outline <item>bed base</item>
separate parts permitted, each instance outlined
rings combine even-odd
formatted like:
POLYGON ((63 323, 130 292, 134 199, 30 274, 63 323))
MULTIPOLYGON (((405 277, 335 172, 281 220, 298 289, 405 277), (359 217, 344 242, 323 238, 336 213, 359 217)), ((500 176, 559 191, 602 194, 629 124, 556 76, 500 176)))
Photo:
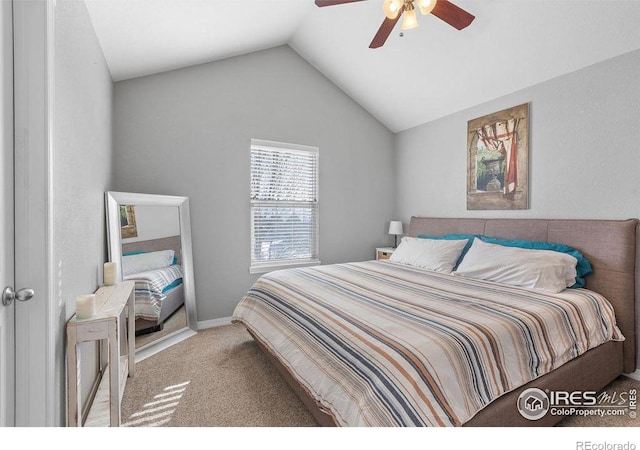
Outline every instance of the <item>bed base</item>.
POLYGON ((153 325, 154 322, 148 321, 144 319, 136 319, 136 327, 141 327, 134 332, 136 337, 145 335, 157 332, 163 330, 164 326, 164 322, 157 325, 153 325), (145 321, 146 323, 141 323, 145 321))
POLYGON ((135 335, 139 336, 159 331, 163 329, 165 320, 175 312, 178 308, 184 304, 184 291, 182 283, 166 293, 166 297, 162 302, 161 311, 158 320, 152 321, 144 319, 135 319, 135 335))
MULTIPOLYGON (((547 427, 555 425, 565 417, 548 414, 536 421, 530 421, 521 416, 517 409, 517 400, 520 393, 526 389, 535 387, 543 390, 547 389, 555 391, 600 391, 624 372, 622 363, 623 347, 622 342, 610 341, 596 348, 592 349, 575 359, 527 384, 496 399, 462 426, 467 427, 528 427, 532 426, 547 427)), ((299 382, 293 376, 287 367, 283 365, 254 333, 247 329, 265 355, 300 399, 320 426, 329 427, 337 426, 336 421, 329 411, 322 407, 299 382)))

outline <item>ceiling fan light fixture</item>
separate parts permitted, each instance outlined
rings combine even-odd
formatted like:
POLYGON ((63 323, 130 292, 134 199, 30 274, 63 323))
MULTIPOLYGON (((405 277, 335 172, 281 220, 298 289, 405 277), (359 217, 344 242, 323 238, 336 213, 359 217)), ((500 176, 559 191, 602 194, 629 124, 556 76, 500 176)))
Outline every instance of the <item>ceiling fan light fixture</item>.
POLYGON ((415 8, 414 8, 412 3, 408 3, 408 4, 403 15, 402 30, 408 30, 416 28, 419 26, 417 19, 415 8))
POLYGON ((404 0, 385 0, 383 4, 383 9, 386 17, 392 20, 396 18, 400 12, 402 7, 404 4, 404 0))
POLYGON ((435 8, 437 1, 438 0, 417 0, 416 2, 420 10, 423 15, 428 15, 435 8))
MULTIPOLYGON (((418 27, 416 8, 419 8, 423 15, 432 14, 439 19, 458 30, 461 30, 469 26, 474 21, 475 16, 457 6, 452 2, 457 0, 383 0, 383 11, 386 17, 378 29, 368 48, 375 49, 382 47, 388 39, 400 18, 403 17, 402 31, 418 27)), ((363 0, 315 0, 315 4, 319 7, 338 5, 365 1, 363 0)), ((399 34, 403 36, 404 32, 399 34)))

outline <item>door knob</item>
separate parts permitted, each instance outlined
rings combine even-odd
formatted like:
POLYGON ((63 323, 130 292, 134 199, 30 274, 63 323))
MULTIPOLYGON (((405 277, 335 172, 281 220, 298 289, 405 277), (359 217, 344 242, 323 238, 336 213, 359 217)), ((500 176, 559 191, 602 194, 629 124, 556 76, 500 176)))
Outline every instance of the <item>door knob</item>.
POLYGON ((15 300, 23 302, 31 299, 35 294, 35 290, 28 288, 21 289, 16 292, 10 285, 3 290, 2 297, 2 303, 5 307, 9 305, 15 300))

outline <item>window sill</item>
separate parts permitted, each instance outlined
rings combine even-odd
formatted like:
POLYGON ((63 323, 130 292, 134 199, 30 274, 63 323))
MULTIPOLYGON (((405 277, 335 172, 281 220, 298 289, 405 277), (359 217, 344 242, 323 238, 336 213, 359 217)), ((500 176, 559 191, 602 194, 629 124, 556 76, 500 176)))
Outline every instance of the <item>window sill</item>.
POLYGON ((306 267, 319 265, 322 263, 318 260, 312 260, 310 261, 300 262, 282 263, 278 263, 268 264, 262 265, 250 266, 249 271, 250 274, 260 274, 267 273, 272 271, 291 268, 306 267))

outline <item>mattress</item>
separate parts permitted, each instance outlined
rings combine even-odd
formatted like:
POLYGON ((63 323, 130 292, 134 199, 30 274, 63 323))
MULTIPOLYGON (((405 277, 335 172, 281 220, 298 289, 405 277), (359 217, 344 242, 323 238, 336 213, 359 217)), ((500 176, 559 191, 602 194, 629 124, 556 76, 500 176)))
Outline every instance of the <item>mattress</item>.
POLYGON ((237 306, 233 318, 246 326, 290 372, 319 405, 342 426, 461 426, 497 398, 553 370, 590 349, 609 341, 625 339, 616 325, 613 309, 604 297, 586 289, 568 289, 557 295, 432 272, 384 261, 365 262, 276 271, 262 276, 237 306))
POLYGON ((160 317, 162 306, 162 302, 166 297, 166 293, 177 286, 182 285, 183 273, 182 266, 178 264, 155 270, 131 274, 124 277, 125 280, 133 280, 135 283, 135 318, 153 321, 157 321, 160 317))

